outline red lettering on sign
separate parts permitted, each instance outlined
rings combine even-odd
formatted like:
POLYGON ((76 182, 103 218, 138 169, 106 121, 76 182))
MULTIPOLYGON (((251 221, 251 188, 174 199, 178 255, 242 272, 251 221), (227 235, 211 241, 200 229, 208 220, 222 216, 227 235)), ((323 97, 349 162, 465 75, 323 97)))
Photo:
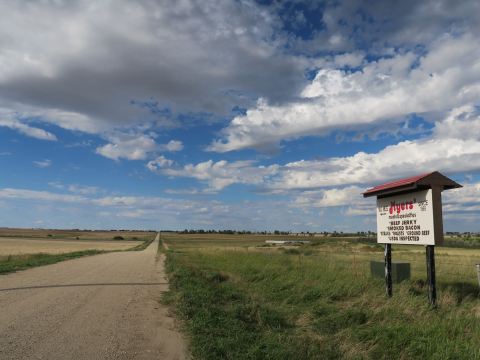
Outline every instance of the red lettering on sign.
POLYGON ((392 215, 395 211, 398 214, 405 210, 412 210, 414 206, 414 202, 412 201, 407 201, 399 203, 397 203, 394 201, 392 201, 389 210, 390 215, 391 213, 392 215))

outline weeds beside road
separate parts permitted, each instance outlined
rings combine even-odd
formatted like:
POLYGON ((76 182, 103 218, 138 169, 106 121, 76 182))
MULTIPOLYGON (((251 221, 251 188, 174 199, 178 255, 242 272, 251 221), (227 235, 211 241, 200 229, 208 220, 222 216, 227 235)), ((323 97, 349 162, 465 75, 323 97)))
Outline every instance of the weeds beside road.
POLYGON ((434 312, 427 304, 423 262, 424 254, 413 248, 403 257, 412 259, 413 279, 394 286, 394 298, 385 298, 383 280, 371 278, 368 269, 368 258, 382 258, 381 250, 374 245, 370 246, 338 240, 299 247, 293 251, 275 248, 242 247, 238 237, 220 241, 205 238, 187 239, 171 235, 167 238, 172 250, 167 252, 167 270, 170 275, 170 290, 164 301, 175 306, 177 314, 183 319, 185 328, 190 338, 191 349, 194 359, 480 359, 480 306, 478 285, 475 281, 473 268, 449 265, 456 262, 470 262, 463 252, 468 250, 446 249, 450 252, 439 256, 438 286, 439 290, 439 308, 434 312))
POLYGON ((87 250, 83 251, 59 254, 42 254, 44 253, 37 254, 11 255, 0 257, 0 274, 3 274, 27 269, 28 268, 45 265, 53 264, 62 261, 87 256, 103 253, 107 251, 95 250, 87 250))

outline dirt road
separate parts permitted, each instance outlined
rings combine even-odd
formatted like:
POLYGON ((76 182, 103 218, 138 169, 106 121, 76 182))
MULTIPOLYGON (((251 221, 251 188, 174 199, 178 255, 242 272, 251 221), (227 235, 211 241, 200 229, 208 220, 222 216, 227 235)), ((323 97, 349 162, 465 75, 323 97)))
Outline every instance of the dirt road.
POLYGON ((145 251, 112 253, 77 259, 6 275, 0 275, 0 359, 185 359, 185 349, 181 335, 175 330, 174 321, 159 301, 162 292, 168 288, 165 277, 162 257, 157 257, 158 235, 156 239, 145 251))

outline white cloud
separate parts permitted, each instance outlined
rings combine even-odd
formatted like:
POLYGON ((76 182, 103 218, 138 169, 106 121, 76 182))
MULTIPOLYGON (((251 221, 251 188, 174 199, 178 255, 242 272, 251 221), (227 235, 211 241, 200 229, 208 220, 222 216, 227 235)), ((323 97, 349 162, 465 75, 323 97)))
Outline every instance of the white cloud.
POLYGON ((65 187, 65 185, 60 182, 54 181, 53 182, 49 182, 48 184, 49 186, 54 188, 56 189, 63 190, 65 187))
POLYGON ((277 166, 274 165, 266 167, 262 166, 254 166, 254 161, 243 161, 229 162, 224 160, 216 162, 211 160, 199 163, 195 165, 189 164, 180 169, 170 168, 164 169, 163 173, 170 176, 192 177, 207 183, 212 190, 220 190, 234 183, 251 184, 262 184, 264 181, 277 172, 277 166))
MULTIPOLYGON (((196 165, 190 164, 180 169, 168 169, 164 173, 173 176, 184 176, 196 178, 219 190, 234 183, 250 184, 272 192, 283 193, 295 190, 308 190, 357 184, 368 186, 384 181, 414 174, 437 170, 448 173, 458 173, 480 170, 480 131, 474 131, 480 124, 480 115, 475 107, 465 106, 453 110, 433 128, 431 136, 415 140, 407 140, 388 146, 376 153, 359 152, 351 156, 335 157, 319 160, 302 160, 280 165, 271 165, 267 167, 261 167, 250 161, 230 163, 226 161, 212 162, 214 161, 203 162, 196 165)), ((316 205, 327 204, 333 198, 338 203, 340 196, 350 195, 356 188, 344 188, 341 193, 334 190, 320 192, 322 197, 316 205)))
POLYGON ((85 198, 78 196, 74 195, 58 194, 45 191, 40 191, 25 189, 6 188, 2 188, 0 191, 0 198, 5 199, 18 199, 40 201, 52 201, 65 202, 78 203, 85 202, 85 198))
MULTIPOLYGON (((154 139, 155 134, 129 133, 118 132, 110 133, 105 135, 109 143, 101 146, 96 149, 96 153, 108 158, 115 160, 123 159, 134 160, 144 160, 151 154, 157 151, 177 152, 183 150, 183 142, 176 140, 172 140, 165 144, 157 144, 154 139)), ((162 155, 155 160, 150 161, 147 167, 149 168, 155 164, 159 165, 162 158, 166 160, 162 155)), ((162 166, 166 166, 164 162, 162 166)))
POLYGON ((87 186, 76 184, 72 184, 67 187, 67 188, 69 192, 75 193, 83 195, 92 195, 96 194, 100 192, 100 188, 93 186, 87 186))
POLYGON ((271 182, 270 186, 274 189, 304 189, 351 184, 374 184, 389 179, 402 177, 417 173, 439 170, 449 173, 455 173, 465 171, 471 171, 480 169, 480 141, 474 140, 446 139, 430 139, 418 141, 405 141, 389 146, 377 153, 368 154, 363 152, 358 153, 352 156, 333 158, 325 160, 301 161, 286 164, 281 170, 280 175, 271 182))
POLYGON ((118 160, 122 158, 130 160, 142 160, 146 158, 149 153, 155 151, 157 146, 155 142, 151 137, 142 134, 138 135, 118 134, 109 136, 111 143, 101 146, 96 149, 96 153, 108 158, 115 160, 118 160))
POLYGON ((296 206, 305 207, 326 207, 352 205, 362 203, 364 202, 360 195, 364 190, 363 188, 356 186, 350 186, 343 188, 336 188, 311 191, 304 191, 296 198, 295 203, 296 206))
POLYGON ((341 68, 346 66, 351 67, 357 67, 361 65, 362 65, 365 56, 366 55, 360 52, 356 52, 352 53, 346 53, 334 56, 334 62, 336 66, 341 68))
POLYGON ((155 172, 160 170, 161 169, 172 166, 174 162, 172 160, 168 159, 162 155, 153 160, 149 161, 146 166, 150 171, 155 172))
POLYGON ((45 168, 51 166, 52 162, 50 159, 44 159, 46 160, 34 161, 33 163, 36 167, 43 168, 45 168))
POLYGON ((260 10, 255 2, 210 0, 202 1, 201 5, 195 1, 168 2, 141 0, 134 2, 124 0, 101 2, 90 0, 61 2, 51 1, 34 2, 28 1, 0 2, 0 105, 29 117, 40 117, 44 120, 70 130, 97 133, 133 126, 144 121, 154 122, 160 126, 172 123, 164 115, 140 104, 145 101, 154 102, 158 100, 160 110, 168 106, 175 113, 212 113, 223 116, 230 113, 232 106, 251 104, 251 98, 236 95, 230 91, 275 99, 287 98, 303 82, 302 75, 305 61, 284 54, 280 40, 272 41, 278 20, 272 12, 260 10))
POLYGON ((55 182, 49 182, 48 185, 53 188, 60 190, 66 190, 69 192, 82 195, 93 195, 98 193, 102 191, 99 187, 93 186, 89 186, 77 184, 71 184, 67 185, 57 181, 53 181, 55 182))
POLYGON ((480 50, 473 35, 467 34, 460 37, 445 36, 431 45, 427 54, 420 58, 410 52, 397 54, 391 58, 386 58, 366 64, 361 71, 351 73, 339 70, 329 69, 320 70, 313 81, 303 89, 301 100, 287 104, 271 105, 266 101, 261 100, 255 107, 247 110, 246 114, 237 116, 222 132, 222 138, 212 143, 208 150, 223 152, 252 147, 261 148, 278 146, 279 141, 307 135, 324 135, 335 129, 351 130, 390 122, 393 126, 409 114, 418 113, 426 115, 444 113, 456 107, 480 102, 480 50))
POLYGON ((8 119, 0 119, 0 127, 6 127, 15 130, 24 135, 38 139, 42 140, 55 141, 57 140, 56 136, 49 132, 39 128, 33 127, 16 120, 8 119))
POLYGON ((480 211, 480 183, 472 183, 462 184, 464 187, 444 192, 443 195, 443 199, 444 207, 447 211, 455 209, 465 209, 472 206, 476 207, 476 211, 480 211))
POLYGON ((403 141, 397 144, 388 146, 377 153, 368 153, 360 152, 354 155, 345 157, 336 157, 323 160, 297 161, 282 166, 277 177, 268 185, 274 189, 304 189, 353 184, 370 184, 417 173, 439 170, 448 173, 456 173, 480 170, 480 132, 474 131, 480 125, 480 115, 473 106, 454 109, 443 121, 438 121, 431 137, 418 140, 403 141))
POLYGON ((172 140, 165 144, 160 146, 160 150, 163 150, 171 152, 177 152, 183 150, 184 146, 182 142, 178 140, 172 140))
POLYGON ((177 195, 201 195, 214 194, 218 192, 214 189, 210 188, 197 189, 199 188, 189 188, 185 189, 165 189, 164 192, 168 194, 177 195))

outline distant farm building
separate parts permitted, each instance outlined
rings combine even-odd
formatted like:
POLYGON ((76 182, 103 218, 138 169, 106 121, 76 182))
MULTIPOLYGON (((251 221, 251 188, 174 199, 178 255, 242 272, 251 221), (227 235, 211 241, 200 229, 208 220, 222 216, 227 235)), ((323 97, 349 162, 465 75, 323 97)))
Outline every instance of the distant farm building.
POLYGON ((266 244, 277 245, 291 245, 306 244, 310 244, 310 241, 306 240, 266 240, 265 242, 266 244))

